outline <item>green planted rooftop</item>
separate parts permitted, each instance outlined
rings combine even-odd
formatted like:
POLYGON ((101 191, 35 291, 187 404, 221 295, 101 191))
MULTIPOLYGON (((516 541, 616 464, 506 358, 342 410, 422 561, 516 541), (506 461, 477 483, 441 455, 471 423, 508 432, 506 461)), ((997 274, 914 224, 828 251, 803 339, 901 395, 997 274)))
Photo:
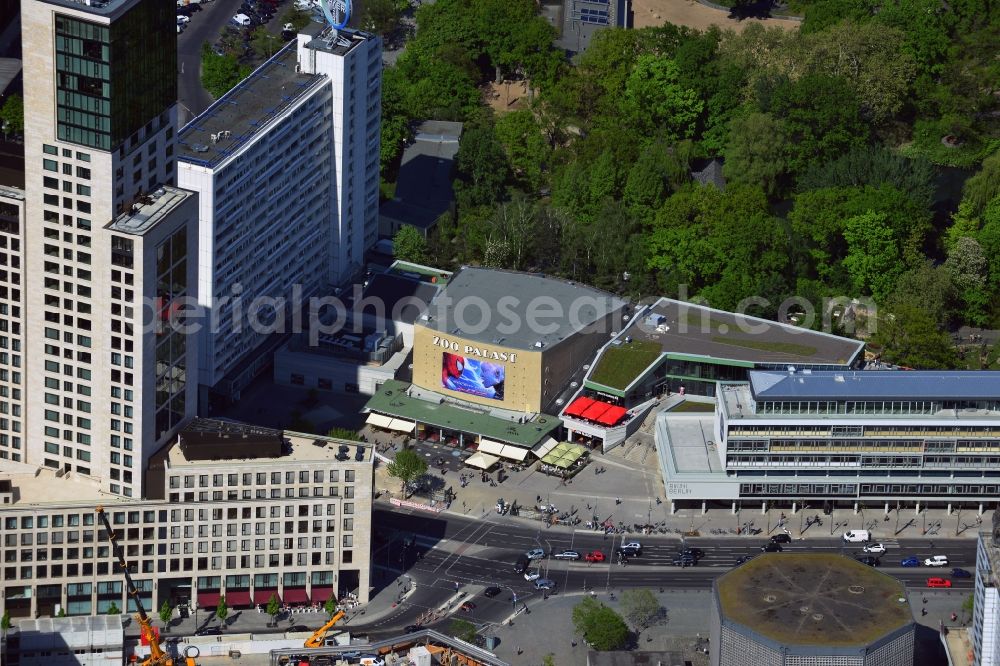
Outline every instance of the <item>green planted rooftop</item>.
POLYGON ((442 402, 433 402, 407 395, 409 384, 395 380, 389 380, 382 384, 366 405, 367 410, 389 416, 439 427, 448 430, 480 435, 486 438, 523 447, 530 448, 548 436, 562 424, 558 417, 542 413, 538 414, 530 421, 522 423, 490 415, 485 409, 481 411, 471 405, 466 408, 442 402))
POLYGON ((718 578, 715 587, 724 623, 741 625, 756 633, 783 645, 803 645, 845 647, 871 644, 889 633, 914 622, 904 585, 897 579, 840 554, 828 553, 774 553, 761 555, 718 578))
POLYGON ((600 361, 588 380, 592 382, 623 391, 631 383, 659 358, 662 352, 661 344, 646 340, 634 340, 630 343, 624 343, 619 346, 609 346, 602 355, 600 361))

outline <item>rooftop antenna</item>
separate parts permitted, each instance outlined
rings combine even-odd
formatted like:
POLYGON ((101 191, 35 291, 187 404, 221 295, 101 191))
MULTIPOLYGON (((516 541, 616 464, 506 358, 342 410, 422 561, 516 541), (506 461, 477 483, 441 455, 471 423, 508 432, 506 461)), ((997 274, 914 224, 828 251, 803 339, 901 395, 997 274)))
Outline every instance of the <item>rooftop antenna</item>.
POLYGON ((339 39, 339 31, 345 28, 349 22, 352 5, 351 0, 320 0, 321 9, 327 21, 333 32, 330 41, 331 45, 334 43, 344 46, 349 45, 349 42, 339 39))

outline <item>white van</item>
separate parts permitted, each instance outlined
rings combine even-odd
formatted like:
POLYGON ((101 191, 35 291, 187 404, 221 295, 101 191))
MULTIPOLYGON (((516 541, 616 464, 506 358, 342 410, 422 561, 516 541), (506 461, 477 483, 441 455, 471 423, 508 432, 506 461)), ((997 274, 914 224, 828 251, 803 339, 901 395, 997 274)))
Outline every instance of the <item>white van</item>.
POLYGON ((843 540, 848 543, 864 543, 870 541, 870 531, 865 530, 846 531, 843 536, 843 540))
POLYGON ((241 26, 246 27, 251 25, 251 20, 249 16, 242 13, 240 13, 233 16, 232 21, 235 24, 241 26))

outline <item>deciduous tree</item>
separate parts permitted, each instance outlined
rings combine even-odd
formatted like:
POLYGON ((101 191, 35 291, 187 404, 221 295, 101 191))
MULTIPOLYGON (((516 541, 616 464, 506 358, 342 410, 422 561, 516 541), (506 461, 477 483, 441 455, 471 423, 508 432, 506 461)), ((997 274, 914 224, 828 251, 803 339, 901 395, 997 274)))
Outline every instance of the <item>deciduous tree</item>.
POLYGON ((5 132, 19 135, 24 133, 24 113, 23 98, 17 94, 10 94, 6 98, 2 106, 0 106, 0 128, 5 132))
POLYGON ((625 618, 637 629, 643 629, 649 626, 662 612, 662 605, 650 589, 628 589, 621 594, 621 608, 625 618))
POLYGON ((752 113, 734 118, 730 124, 725 156, 724 173, 728 181, 761 187, 769 196, 777 193, 790 167, 791 154, 789 133, 784 122, 765 113, 752 113))
POLYGON ((410 225, 403 224, 393 238, 393 251, 396 258, 405 261, 421 264, 426 263, 428 251, 425 237, 419 230, 410 225))
POLYGON ((396 454, 394 460, 387 465, 386 470, 389 475, 400 480, 401 484, 401 493, 405 495, 406 488, 407 484, 424 474, 428 468, 427 462, 413 450, 404 448, 396 454))
POLYGON ((852 217, 846 220, 843 234, 847 244, 847 253, 843 261, 856 289, 872 295, 877 302, 883 302, 894 286, 897 277, 902 270, 901 253, 892 229, 887 222, 887 214, 871 211, 870 212, 852 217))
POLYGON ((574 626, 577 632, 583 635, 584 639, 597 650, 605 651, 619 649, 627 643, 629 633, 627 625, 621 616, 610 608, 587 596, 573 608, 572 615, 574 626))

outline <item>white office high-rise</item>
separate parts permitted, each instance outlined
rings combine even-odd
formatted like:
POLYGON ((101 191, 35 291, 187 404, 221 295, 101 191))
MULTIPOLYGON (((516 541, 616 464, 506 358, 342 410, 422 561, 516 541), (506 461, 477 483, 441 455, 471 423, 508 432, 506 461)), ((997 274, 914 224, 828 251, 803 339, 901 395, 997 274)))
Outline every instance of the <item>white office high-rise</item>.
POLYGON ((312 23, 289 44, 182 130, 178 146, 178 184, 199 194, 200 219, 199 296, 205 315, 205 334, 201 337, 200 376, 203 411, 216 399, 223 403, 237 398, 241 389, 269 364, 273 347, 282 341, 278 333, 292 329, 303 301, 344 281, 362 267, 365 251, 377 241, 380 138, 381 38, 363 32, 343 30, 335 39, 325 27, 312 23))

